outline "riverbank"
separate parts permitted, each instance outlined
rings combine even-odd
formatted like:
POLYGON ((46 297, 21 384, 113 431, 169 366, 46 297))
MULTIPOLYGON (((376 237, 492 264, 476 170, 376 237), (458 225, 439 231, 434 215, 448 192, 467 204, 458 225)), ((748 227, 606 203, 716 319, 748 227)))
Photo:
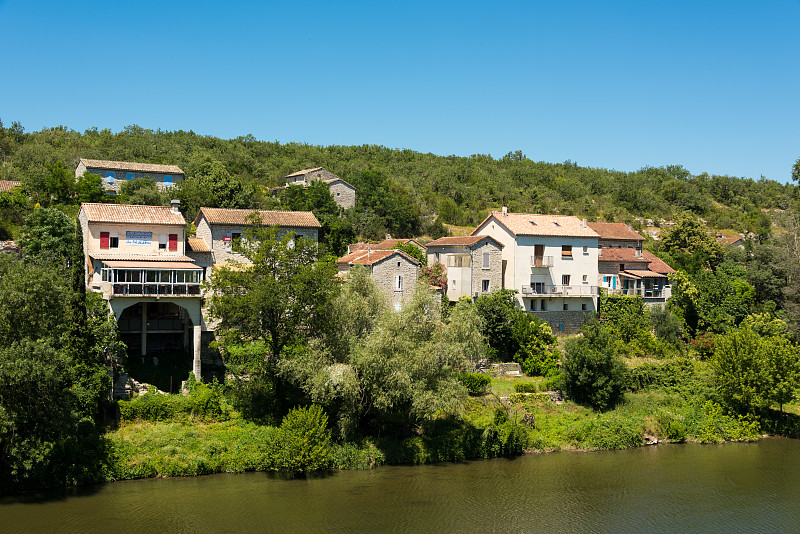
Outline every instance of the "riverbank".
MULTIPOLYGON (((703 362, 687 360, 668 365, 639 361, 630 362, 636 367, 651 366, 635 373, 636 383, 630 384, 623 401, 613 410, 600 412, 541 393, 515 393, 515 383, 534 384, 523 389, 535 389, 544 379, 520 378, 493 379, 490 392, 482 396, 466 398, 463 418, 434 421, 405 436, 366 437, 356 442, 330 443, 323 464, 326 469, 367 469, 388 464, 417 464, 568 450, 594 451, 633 448, 657 442, 684 442, 715 443, 758 440, 765 434, 798 436, 797 405, 786 407, 787 414, 759 418, 728 413, 715 399, 708 378, 707 367, 703 362), (657 379, 644 379, 654 368, 662 372, 657 379)), ((155 477, 192 476, 224 472, 282 471, 283 444, 278 427, 260 425, 243 420, 234 411, 213 410, 221 420, 184 414, 161 421, 124 421, 119 428, 106 434, 104 440, 108 463, 105 480, 115 480, 155 477)))

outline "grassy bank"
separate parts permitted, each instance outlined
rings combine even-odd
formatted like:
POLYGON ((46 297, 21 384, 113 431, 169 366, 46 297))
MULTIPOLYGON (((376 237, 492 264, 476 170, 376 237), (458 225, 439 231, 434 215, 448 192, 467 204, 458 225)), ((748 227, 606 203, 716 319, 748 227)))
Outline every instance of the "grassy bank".
MULTIPOLYGON (((623 402, 611 411, 600 412, 542 393, 516 393, 515 384, 544 385, 543 378, 492 378, 491 390, 482 396, 467 398, 464 418, 434 421, 406 436, 373 437, 346 443, 328 442, 319 452, 318 469, 365 469, 387 464, 415 464, 563 450, 607 450, 641 446, 648 443, 691 441, 705 443, 758 439, 765 432, 796 436, 800 427, 797 405, 787 407, 787 413, 757 418, 732 414, 723 409, 710 385, 707 366, 702 362, 687 360, 669 364, 633 359, 627 364, 635 369, 623 402)), ((106 480, 164 476, 189 476, 225 472, 265 471, 294 472, 305 470, 292 462, 309 443, 293 444, 281 427, 259 425, 241 419, 215 388, 202 388, 189 398, 161 396, 139 400, 140 407, 123 406, 122 412, 129 420, 105 436, 108 464, 106 480), (142 421, 142 414, 155 421, 142 421)))

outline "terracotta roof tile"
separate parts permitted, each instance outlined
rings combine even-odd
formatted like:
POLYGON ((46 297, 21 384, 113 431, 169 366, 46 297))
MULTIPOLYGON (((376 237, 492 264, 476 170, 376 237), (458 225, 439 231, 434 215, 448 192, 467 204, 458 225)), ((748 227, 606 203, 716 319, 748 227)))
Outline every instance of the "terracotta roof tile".
POLYGON ((494 218, 498 223, 504 226, 515 235, 571 237, 599 237, 597 233, 586 225, 579 218, 572 216, 544 215, 535 214, 509 213, 505 214, 494 211, 478 227, 472 234, 473 235, 485 225, 490 218, 494 218))
POLYGON ((180 167, 173 165, 154 164, 131 162, 126 162, 103 160, 98 160, 81 158, 80 162, 84 164, 87 168, 95 168, 121 170, 128 170, 138 172, 147 172, 171 174, 184 174, 180 167))
POLYGON ((350 253, 337 260, 337 264, 358 265, 372 265, 395 255, 399 255, 419 266, 419 261, 402 251, 393 249, 391 250, 361 250, 350 253))
POLYGON ((500 243, 490 236, 480 235, 475 236, 459 236, 443 237, 427 243, 427 248, 442 246, 442 247, 451 246, 464 246, 471 247, 483 240, 488 239, 492 241, 502 248, 504 245, 500 243))
POLYGON ((622 223, 588 222, 588 226, 598 234, 601 239, 622 240, 644 240, 644 237, 632 230, 626 225, 622 223))
POLYGON ((647 263, 650 261, 644 257, 644 250, 640 256, 636 256, 636 249, 632 248, 620 248, 604 247, 600 249, 600 254, 598 258, 599 261, 622 262, 636 262, 647 263))
POLYGON ((677 272, 663 261, 652 253, 646 250, 643 250, 643 257, 650 261, 649 267, 648 265, 649 270, 664 274, 669 274, 677 272))
POLYGON ((0 180, 0 192, 8 192, 12 190, 12 189, 21 185, 21 182, 17 181, 10 181, 0 180))
POLYGON ((206 242, 202 238, 192 237, 186 239, 187 251, 196 252, 211 252, 210 248, 206 242))
POLYGON ((221 224, 249 226, 248 217, 255 212, 260 215, 262 224, 270 226, 275 225, 283 227, 314 228, 321 228, 320 224, 312 212, 302 211, 276 211, 210 208, 202 207, 195 220, 195 224, 199 223, 201 217, 205 217, 209 224, 221 224))
POLYGON ((620 271, 620 275, 632 277, 637 278, 666 278, 665 274, 650 270, 623 270, 625 271, 620 271))
POLYGON ((307 174, 311 172, 318 171, 323 169, 323 167, 317 167, 315 168, 304 169, 287 175, 286 174, 285 178, 303 175, 307 174))
POLYGON ((184 226, 185 221, 181 213, 173 213, 171 207, 115 204, 87 203, 81 203, 81 209, 86 215, 89 222, 101 222, 131 224, 177 225, 184 226))
POLYGON ((359 250, 365 250, 369 249, 374 250, 390 250, 400 243, 407 243, 412 242, 417 245, 423 250, 427 248, 426 246, 413 239, 387 239, 377 243, 370 243, 360 242, 348 245, 348 247, 351 252, 359 250))

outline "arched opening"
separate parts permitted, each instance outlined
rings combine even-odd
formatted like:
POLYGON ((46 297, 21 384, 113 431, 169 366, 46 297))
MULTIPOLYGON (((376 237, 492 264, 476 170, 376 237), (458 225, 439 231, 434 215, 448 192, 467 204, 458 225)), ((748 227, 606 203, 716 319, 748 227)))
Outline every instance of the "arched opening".
POLYGON ((125 308, 119 317, 118 324, 121 339, 128 346, 127 370, 133 379, 151 384, 166 392, 179 392, 181 381, 186 380, 192 367, 193 357, 192 319, 186 309, 172 302, 138 302, 125 308))

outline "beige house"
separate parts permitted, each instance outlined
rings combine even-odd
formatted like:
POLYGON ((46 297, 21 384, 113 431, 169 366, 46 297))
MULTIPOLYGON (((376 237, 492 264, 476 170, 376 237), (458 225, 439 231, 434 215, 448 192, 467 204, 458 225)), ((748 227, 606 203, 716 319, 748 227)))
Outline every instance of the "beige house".
POLYGON ((597 310, 598 286, 598 234, 577 217, 567 216, 509 213, 505 208, 499 212, 493 212, 473 231, 472 236, 490 236, 503 245, 501 273, 504 287, 517 291, 517 298, 520 305, 550 324, 555 334, 576 332, 588 315, 597 310))
POLYGON ((420 264, 418 260, 400 250, 375 250, 367 249, 348 254, 341 258, 337 262, 339 273, 343 275, 349 271, 353 265, 363 265, 369 269, 373 279, 384 292, 395 310, 400 310, 403 304, 413 293, 416 286, 420 264))
POLYGON ((184 173, 177 165, 169 165, 99 160, 81 158, 75 172, 76 179, 80 177, 87 171, 103 178, 103 187, 112 194, 116 194, 124 181, 147 177, 154 180, 159 190, 166 190, 184 179, 184 173))
POLYGON ((356 193, 355 187, 337 176, 321 167, 316 168, 306 169, 290 174, 285 177, 286 186, 297 185, 308 187, 312 181, 318 180, 326 183, 333 198, 337 205, 343 209, 355 207, 356 193))
POLYGON ((428 265, 439 263, 445 267, 447 278, 447 296, 451 302, 455 302, 464 295, 474 299, 482 294, 490 292, 503 287, 502 272, 502 244, 490 236, 464 236, 460 237, 444 237, 426 244, 428 265))
POLYGON ((201 377, 201 336, 204 326, 201 310, 202 302, 200 285, 204 279, 204 269, 186 254, 185 221, 175 200, 172 207, 82 203, 78 216, 84 236, 83 248, 86 259, 86 281, 88 289, 102 294, 116 318, 122 340, 128 345, 129 350, 138 351, 143 355, 187 348, 193 355, 193 370, 196 376, 201 377))
POLYGON ((221 264, 229 260, 246 261, 246 258, 232 251, 232 242, 242 236, 247 228, 251 227, 254 220, 265 226, 279 226, 278 238, 290 231, 297 236, 318 241, 321 226, 312 212, 302 212, 207 208, 203 207, 199 212, 194 222, 196 229, 196 239, 190 240, 191 254, 197 257, 206 267, 217 264, 221 264))

